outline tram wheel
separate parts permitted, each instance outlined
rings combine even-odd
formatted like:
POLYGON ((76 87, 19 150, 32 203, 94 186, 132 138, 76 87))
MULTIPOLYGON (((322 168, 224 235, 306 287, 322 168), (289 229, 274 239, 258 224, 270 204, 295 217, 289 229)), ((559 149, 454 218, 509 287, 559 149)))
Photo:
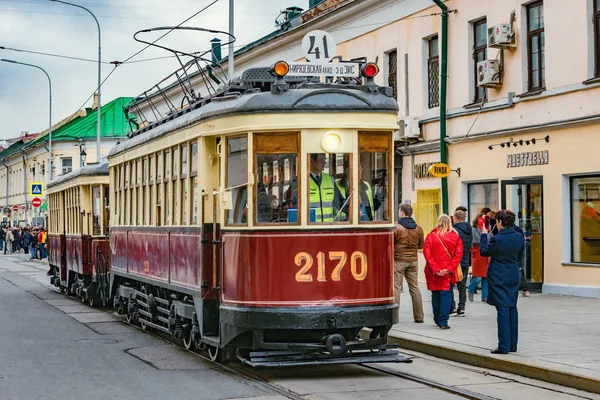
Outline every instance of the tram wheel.
POLYGON ((220 354, 219 353, 219 349, 220 348, 209 345, 207 347, 209 358, 212 362, 216 362, 218 359, 220 354))
POLYGON ((187 350, 194 350, 196 346, 192 336, 192 330, 190 329, 188 333, 183 335, 182 339, 184 348, 187 350))

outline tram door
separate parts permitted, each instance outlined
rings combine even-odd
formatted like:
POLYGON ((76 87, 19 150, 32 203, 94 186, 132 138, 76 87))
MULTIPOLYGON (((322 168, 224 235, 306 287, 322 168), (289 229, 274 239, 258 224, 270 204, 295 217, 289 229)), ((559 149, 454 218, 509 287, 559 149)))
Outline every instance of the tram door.
POLYGON ((529 289, 540 290, 543 282, 543 184, 541 179, 525 180, 502 181, 502 209, 511 209, 516 215, 516 219, 515 224, 519 226, 523 231, 525 236, 525 247, 524 270, 528 283, 529 289))

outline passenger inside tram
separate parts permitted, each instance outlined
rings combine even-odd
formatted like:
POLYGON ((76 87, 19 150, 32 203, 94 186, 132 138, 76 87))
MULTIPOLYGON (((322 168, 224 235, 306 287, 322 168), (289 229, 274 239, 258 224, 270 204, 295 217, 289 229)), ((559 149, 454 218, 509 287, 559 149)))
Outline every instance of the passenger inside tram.
POLYGON ((328 158, 325 153, 312 153, 310 157, 309 198, 309 208, 310 222, 325 223, 330 222, 348 221, 349 205, 347 199, 352 192, 350 182, 347 178, 349 175, 349 171, 346 167, 350 162, 344 163, 345 159, 349 159, 349 154, 333 154, 328 158), (341 177, 337 181, 334 176, 338 171, 341 177), (342 195, 340 188, 345 191, 346 195, 342 195))

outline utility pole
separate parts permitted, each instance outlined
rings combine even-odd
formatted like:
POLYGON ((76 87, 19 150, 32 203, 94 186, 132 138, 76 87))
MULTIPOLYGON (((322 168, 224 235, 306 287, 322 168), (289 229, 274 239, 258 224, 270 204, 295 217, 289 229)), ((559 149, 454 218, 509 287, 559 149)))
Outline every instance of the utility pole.
MULTIPOLYGON (((440 163, 447 164, 446 126, 447 79, 448 35, 448 7, 440 0, 432 0, 442 10, 441 21, 441 39, 440 92, 440 163)), ((448 205, 448 186, 447 177, 441 179, 442 210, 445 215, 449 213, 448 205)))
POLYGON ((228 46, 228 69, 229 81, 233 80, 234 74, 234 43, 232 39, 234 36, 234 0, 229 0, 229 26, 230 42, 228 46))

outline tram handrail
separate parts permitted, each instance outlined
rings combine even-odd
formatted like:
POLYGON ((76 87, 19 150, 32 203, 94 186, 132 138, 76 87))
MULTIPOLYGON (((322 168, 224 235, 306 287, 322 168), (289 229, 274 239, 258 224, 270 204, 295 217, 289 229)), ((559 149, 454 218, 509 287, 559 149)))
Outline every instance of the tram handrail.
POLYGON ((348 202, 352 197, 352 196, 355 191, 353 188, 349 195, 346 199, 344 203, 340 208, 340 209, 335 216, 333 221, 335 222, 340 214, 341 214, 343 209, 344 209, 348 202))
POLYGON ((248 181, 248 182, 233 186, 231 186, 226 188, 213 191, 213 195, 219 195, 226 192, 227 191, 241 187, 249 185, 252 185, 252 182, 248 181))

